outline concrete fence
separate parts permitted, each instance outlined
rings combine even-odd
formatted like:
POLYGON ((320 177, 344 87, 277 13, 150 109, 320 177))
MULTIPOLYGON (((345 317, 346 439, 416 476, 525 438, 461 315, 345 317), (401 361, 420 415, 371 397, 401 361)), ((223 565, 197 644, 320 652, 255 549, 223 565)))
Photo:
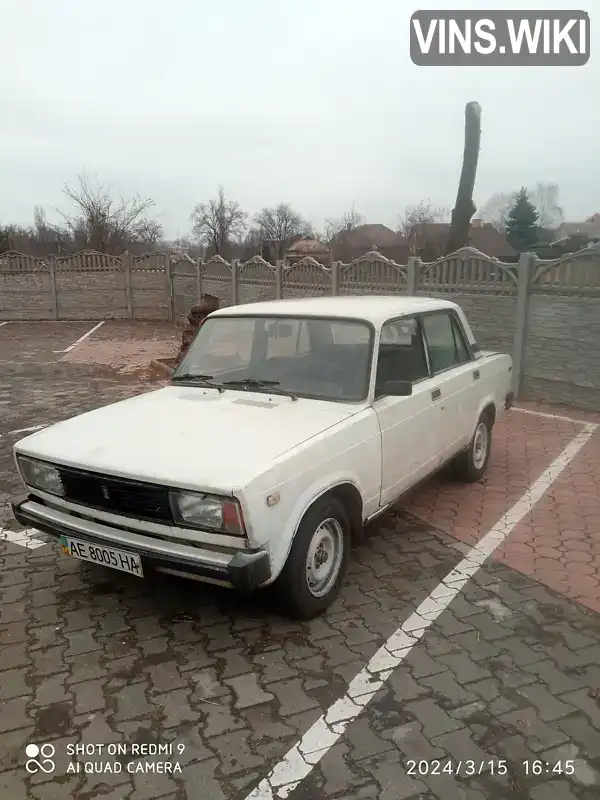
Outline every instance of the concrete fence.
POLYGON ((600 410, 600 248, 590 248, 550 261, 542 261, 532 254, 522 254, 518 264, 507 264, 469 247, 430 263, 411 257, 406 265, 394 263, 375 250, 348 264, 336 262, 329 268, 308 257, 288 267, 282 261, 272 266, 258 255, 243 263, 235 260, 229 263, 217 255, 205 262, 167 253, 116 257, 88 251, 54 259, 36 259, 16 253, 0 254, 0 319, 150 319, 182 322, 204 291, 219 296, 223 305, 235 305, 264 299, 351 294, 390 294, 431 295, 450 299, 462 305, 471 323, 480 347, 508 352, 513 355, 515 391, 521 397, 600 410))

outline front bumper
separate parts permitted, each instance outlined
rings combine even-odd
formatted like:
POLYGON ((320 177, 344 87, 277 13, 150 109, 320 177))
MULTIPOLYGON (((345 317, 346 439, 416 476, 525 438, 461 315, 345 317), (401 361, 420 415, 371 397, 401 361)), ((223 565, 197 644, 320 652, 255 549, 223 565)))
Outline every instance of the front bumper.
POLYGON ((140 533, 122 529, 68 514, 45 505, 33 496, 23 496, 12 501, 13 514, 19 523, 26 527, 32 527, 58 538, 62 535, 67 535, 93 544, 116 548, 138 554, 144 564, 159 571, 166 571, 206 581, 230 586, 239 591, 251 591, 268 582, 271 577, 270 561, 267 551, 242 551, 232 554, 188 546, 175 542, 168 542, 151 538, 140 533))

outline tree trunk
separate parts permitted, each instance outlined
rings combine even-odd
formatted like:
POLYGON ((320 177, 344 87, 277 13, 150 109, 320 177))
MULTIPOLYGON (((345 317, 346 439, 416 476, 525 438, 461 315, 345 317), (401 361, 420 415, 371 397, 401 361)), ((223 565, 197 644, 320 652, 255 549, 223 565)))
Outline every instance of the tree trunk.
POLYGON ((481 108, 478 102, 468 102, 465 108, 465 139, 462 170, 456 200, 456 204, 452 212, 451 224, 445 254, 449 254, 469 244, 469 237, 470 221, 476 210, 473 200, 473 193, 477 169, 480 145, 481 127, 481 108))

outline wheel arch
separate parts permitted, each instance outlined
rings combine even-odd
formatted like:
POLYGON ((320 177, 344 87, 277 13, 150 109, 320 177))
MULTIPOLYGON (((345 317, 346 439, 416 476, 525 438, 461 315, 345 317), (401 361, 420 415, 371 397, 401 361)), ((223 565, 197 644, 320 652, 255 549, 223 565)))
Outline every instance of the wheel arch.
POLYGON ((348 514, 352 539, 354 542, 362 536, 363 513, 363 499, 360 491, 355 482, 349 479, 342 479, 338 482, 320 489, 304 506, 303 510, 298 516, 291 541, 295 538, 299 527, 306 515, 315 505, 328 497, 333 497, 342 503, 348 514))
POLYGON ((471 438, 474 434, 478 423, 481 417, 484 415, 489 419, 491 429, 494 425, 497 417, 497 409, 494 401, 490 396, 481 402, 478 414, 473 422, 471 433, 471 438))

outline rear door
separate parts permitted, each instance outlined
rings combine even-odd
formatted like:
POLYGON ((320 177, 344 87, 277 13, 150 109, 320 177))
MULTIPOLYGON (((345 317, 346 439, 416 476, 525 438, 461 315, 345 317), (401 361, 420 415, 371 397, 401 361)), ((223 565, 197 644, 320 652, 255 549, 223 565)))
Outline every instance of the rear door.
POLYGON ((431 378, 423 337, 422 327, 417 318, 411 317, 388 322, 383 326, 379 346, 377 368, 376 391, 373 407, 378 416, 382 439, 382 480, 381 505, 386 505, 436 468, 441 462, 441 455, 445 440, 443 436, 444 425, 442 396, 437 378, 431 378), (407 397, 385 396, 380 388, 385 380, 407 380, 412 383, 413 393, 407 397))
POLYGON ((443 431, 443 443, 442 457, 445 461, 468 444, 475 424, 479 400, 479 393, 476 385, 481 376, 476 363, 473 358, 458 316, 453 310, 449 309, 422 315, 422 323, 431 371, 441 392, 441 398, 446 424, 443 431))

